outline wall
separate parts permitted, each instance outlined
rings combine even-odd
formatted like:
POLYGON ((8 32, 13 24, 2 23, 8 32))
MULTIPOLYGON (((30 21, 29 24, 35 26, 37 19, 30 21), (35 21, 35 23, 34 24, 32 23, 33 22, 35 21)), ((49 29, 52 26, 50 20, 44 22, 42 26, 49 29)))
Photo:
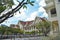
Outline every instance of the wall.
POLYGON ((55 0, 55 3, 57 14, 59 26, 59 32, 60 30, 60 2, 57 1, 59 0, 55 0))

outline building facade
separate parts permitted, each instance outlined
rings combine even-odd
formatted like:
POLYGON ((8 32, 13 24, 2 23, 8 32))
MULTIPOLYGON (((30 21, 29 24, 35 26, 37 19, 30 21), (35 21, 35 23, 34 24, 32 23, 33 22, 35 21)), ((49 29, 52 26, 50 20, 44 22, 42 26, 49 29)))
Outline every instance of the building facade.
POLYGON ((44 7, 47 13, 48 13, 49 21, 51 21, 51 28, 53 32, 53 33, 58 32, 60 31, 60 7, 59 9, 60 5, 60 0, 45 0, 46 4, 46 6, 44 7))
POLYGON ((13 28, 19 28, 19 25, 11 24, 10 27, 13 28))
POLYGON ((19 21, 18 24, 20 28, 21 29, 28 32, 33 31, 37 31, 38 29, 34 26, 37 24, 42 21, 47 20, 44 18, 36 17, 35 20, 29 21, 23 22, 25 21, 19 21))
POLYGON ((29 21, 23 22, 25 21, 19 21, 18 24, 20 28, 21 29, 25 31, 31 31, 35 28, 31 25, 33 25, 33 21, 29 21))

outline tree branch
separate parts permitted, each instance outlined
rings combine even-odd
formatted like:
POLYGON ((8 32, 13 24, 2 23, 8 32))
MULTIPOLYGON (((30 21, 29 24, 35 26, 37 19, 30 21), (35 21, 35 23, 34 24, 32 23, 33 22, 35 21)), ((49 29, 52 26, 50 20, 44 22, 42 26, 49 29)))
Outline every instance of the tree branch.
POLYGON ((0 23, 4 22, 5 20, 11 17, 10 15, 15 13, 16 12, 20 9, 21 9, 23 5, 28 4, 26 3, 22 3, 21 5, 20 3, 20 7, 18 4, 18 7, 17 7, 11 11, 10 11, 4 15, 0 17, 0 19, 3 19, 1 20, 0 21, 0 23))
POLYGON ((0 23, 4 22, 7 18, 8 20, 10 13, 9 15, 5 15, 7 16, 1 20, 0 19, 0 23))
MULTIPOLYGON (((20 3, 19 4, 16 8, 12 9, 12 12, 18 8, 20 5, 21 7, 21 4, 26 0, 24 0, 20 3)), ((9 12, 1 16, 0 19, 1 19, 7 15, 8 15, 10 11, 9 12)))

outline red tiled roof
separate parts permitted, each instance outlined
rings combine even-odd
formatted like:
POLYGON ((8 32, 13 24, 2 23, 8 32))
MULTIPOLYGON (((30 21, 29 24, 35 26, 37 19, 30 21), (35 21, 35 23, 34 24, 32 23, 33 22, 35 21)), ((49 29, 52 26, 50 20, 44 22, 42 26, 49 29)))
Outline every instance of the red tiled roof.
POLYGON ((25 25, 28 24, 26 25, 32 24, 32 21, 29 21, 25 22, 19 22, 23 25, 25 25))

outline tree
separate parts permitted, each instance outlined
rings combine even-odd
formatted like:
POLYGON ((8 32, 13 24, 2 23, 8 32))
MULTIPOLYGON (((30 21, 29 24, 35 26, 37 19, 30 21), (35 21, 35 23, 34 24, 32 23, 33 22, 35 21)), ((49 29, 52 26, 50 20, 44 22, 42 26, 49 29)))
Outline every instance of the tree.
POLYGON ((36 24, 36 29, 37 27, 38 31, 39 34, 42 33, 43 27, 43 22, 38 22, 40 23, 36 24))
POLYGON ((14 5, 13 0, 1 0, 0 3, 0 23, 4 22, 5 20, 9 18, 14 16, 14 13, 18 11, 23 7, 23 8, 27 8, 27 6, 25 5, 29 4, 33 6, 35 5, 33 5, 34 1, 26 0, 22 0, 21 2, 17 1, 19 2, 18 6, 16 6, 13 10, 12 7, 13 3, 14 5), (11 9, 11 10, 5 13, 5 12, 3 11, 6 10, 7 9, 11 9), (4 12, 4 14, 2 13, 3 12, 4 12))
POLYGON ((19 33, 19 34, 23 34, 24 31, 18 28, 13 28, 5 26, 0 26, 0 34, 2 35, 6 34, 4 35, 14 34, 15 34, 15 35, 19 33))
POLYGON ((44 24, 44 29, 45 29, 43 33, 44 33, 44 34, 46 37, 49 32, 50 32, 51 22, 49 21, 42 21, 44 22, 43 26, 44 24))
POLYGON ((43 20, 37 24, 36 23, 36 27, 39 31, 40 32, 44 34, 46 37, 49 32, 50 32, 50 28, 51 24, 50 21, 46 20, 43 20))

